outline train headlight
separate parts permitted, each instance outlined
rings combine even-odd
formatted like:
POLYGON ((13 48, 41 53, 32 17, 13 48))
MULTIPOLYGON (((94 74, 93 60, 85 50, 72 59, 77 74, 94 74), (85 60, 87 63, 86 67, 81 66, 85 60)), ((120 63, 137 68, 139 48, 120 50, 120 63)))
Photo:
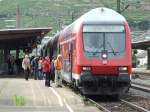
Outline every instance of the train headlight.
POLYGON ((119 71, 127 71, 129 69, 125 66, 121 66, 123 67, 119 67, 119 71))
POLYGON ((89 66, 83 66, 82 69, 84 71, 91 71, 91 67, 89 66))
POLYGON ((102 53, 102 58, 105 59, 107 59, 108 56, 105 52, 103 55, 102 53))
POLYGON ((102 57, 102 58, 106 59, 107 58, 107 54, 103 54, 102 57))

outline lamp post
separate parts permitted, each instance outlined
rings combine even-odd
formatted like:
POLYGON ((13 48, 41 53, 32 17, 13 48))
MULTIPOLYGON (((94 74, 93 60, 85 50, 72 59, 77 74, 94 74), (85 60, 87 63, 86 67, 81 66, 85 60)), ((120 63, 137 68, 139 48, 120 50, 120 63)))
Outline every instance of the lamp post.
POLYGON ((147 50, 147 68, 149 71, 150 67, 150 47, 148 47, 147 50))
POLYGON ((120 0, 117 0, 117 12, 120 13, 121 13, 120 8, 120 0))
POLYGON ((20 9, 19 5, 17 5, 16 16, 16 28, 20 28, 20 9))

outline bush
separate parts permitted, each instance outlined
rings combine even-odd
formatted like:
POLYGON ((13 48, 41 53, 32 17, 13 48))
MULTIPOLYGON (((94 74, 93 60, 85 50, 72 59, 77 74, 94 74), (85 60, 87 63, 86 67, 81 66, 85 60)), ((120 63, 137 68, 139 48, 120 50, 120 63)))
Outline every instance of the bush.
POLYGON ((150 26, 150 21, 145 20, 140 22, 139 21, 138 27, 142 30, 148 30, 150 26))

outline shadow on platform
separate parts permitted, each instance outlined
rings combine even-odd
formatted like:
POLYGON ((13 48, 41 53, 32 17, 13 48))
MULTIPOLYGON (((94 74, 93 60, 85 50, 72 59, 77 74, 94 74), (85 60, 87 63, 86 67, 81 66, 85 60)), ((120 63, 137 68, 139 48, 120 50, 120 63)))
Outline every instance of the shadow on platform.
MULTIPOLYGON (((1 75, 0 73, 0 78, 24 78, 24 74, 22 73, 18 74, 14 74, 2 73, 1 75)), ((32 78, 32 76, 28 77, 31 78, 32 78)))

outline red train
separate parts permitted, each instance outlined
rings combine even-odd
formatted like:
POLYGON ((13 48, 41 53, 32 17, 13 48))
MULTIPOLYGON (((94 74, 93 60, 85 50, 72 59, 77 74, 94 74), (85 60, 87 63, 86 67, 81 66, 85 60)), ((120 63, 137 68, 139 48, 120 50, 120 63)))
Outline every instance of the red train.
POLYGON ((88 95, 99 95, 103 94, 108 95, 121 95, 127 92, 130 86, 131 64, 131 39, 130 30, 127 22, 123 16, 116 12, 110 9, 106 8, 97 8, 92 10, 91 10, 82 16, 63 30, 53 37, 49 42, 47 47, 50 51, 51 56, 58 53, 62 54, 64 63, 63 68, 62 77, 63 75, 63 80, 74 85, 75 87, 79 88, 82 93, 88 95))

